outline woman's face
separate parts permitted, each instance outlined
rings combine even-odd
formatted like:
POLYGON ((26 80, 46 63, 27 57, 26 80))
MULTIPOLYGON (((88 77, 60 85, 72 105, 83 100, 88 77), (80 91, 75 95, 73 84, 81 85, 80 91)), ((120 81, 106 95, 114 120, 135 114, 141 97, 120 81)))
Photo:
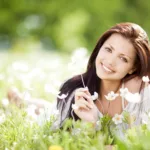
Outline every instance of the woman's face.
POLYGON ((128 73, 131 74, 135 71, 136 67, 135 69, 134 65, 136 58, 136 51, 130 41, 125 38, 119 34, 115 34, 117 33, 113 34, 105 41, 105 42, 100 49, 95 62, 96 66, 96 70, 97 76, 103 80, 120 80, 125 77, 128 73))

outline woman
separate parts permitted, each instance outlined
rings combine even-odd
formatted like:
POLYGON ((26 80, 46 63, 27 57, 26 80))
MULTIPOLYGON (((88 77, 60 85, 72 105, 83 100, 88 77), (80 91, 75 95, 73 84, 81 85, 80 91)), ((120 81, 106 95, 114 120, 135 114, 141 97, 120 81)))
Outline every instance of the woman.
POLYGON ((59 94, 69 94, 65 99, 65 101, 59 98, 57 100, 57 107, 61 114, 59 120, 61 126, 66 119, 67 118, 75 118, 76 120, 80 119, 89 122, 96 123, 100 117, 102 117, 105 113, 112 117, 116 114, 122 114, 125 110, 130 113, 134 113, 135 117, 136 117, 135 124, 140 124, 142 121, 142 114, 146 112, 150 107, 150 96, 148 95, 148 91, 143 82, 142 79, 143 76, 150 76, 150 50, 148 38, 146 33, 139 25, 132 23, 120 23, 111 28, 102 35, 98 41, 90 57, 87 67, 87 71, 81 75, 78 75, 68 80, 64 83, 60 89, 61 93, 59 94), (106 96, 109 92, 113 91, 118 94, 121 87, 127 87, 130 92, 134 93, 139 92, 142 98, 140 103, 131 103, 125 100, 123 100, 118 96, 114 101, 110 102, 106 100, 106 96), (99 96, 94 102, 92 99, 92 93, 97 92, 99 96), (72 104, 76 107, 72 113, 72 104))

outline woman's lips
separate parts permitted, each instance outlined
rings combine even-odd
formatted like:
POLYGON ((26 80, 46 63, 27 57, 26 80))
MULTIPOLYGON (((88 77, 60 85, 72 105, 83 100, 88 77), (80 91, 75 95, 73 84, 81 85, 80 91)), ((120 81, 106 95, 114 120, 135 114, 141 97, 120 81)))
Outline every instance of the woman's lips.
POLYGON ((115 72, 113 70, 107 67, 103 64, 101 63, 102 68, 108 73, 110 73, 115 72))

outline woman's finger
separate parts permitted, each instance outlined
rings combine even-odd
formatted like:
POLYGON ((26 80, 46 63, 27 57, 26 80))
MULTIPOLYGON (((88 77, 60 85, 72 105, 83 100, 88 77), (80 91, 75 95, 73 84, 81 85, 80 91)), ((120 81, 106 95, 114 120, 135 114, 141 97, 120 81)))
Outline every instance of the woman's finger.
POLYGON ((84 92, 76 92, 75 95, 75 100, 79 100, 82 96, 83 97, 86 99, 90 99, 90 96, 88 95, 84 92))
POLYGON ((85 105, 90 109, 94 108, 93 107, 89 102, 83 99, 80 100, 75 102, 77 103, 74 104, 78 105, 83 104, 85 105))
MULTIPOLYGON (((77 103, 79 104, 75 104, 78 108, 78 110, 84 109, 89 111, 90 109, 91 108, 87 107, 88 106, 83 103, 77 103)), ((76 109, 76 111, 77 111, 77 110, 76 109)))
POLYGON ((83 92, 88 91, 88 88, 86 87, 84 88, 79 88, 75 91, 78 92, 83 92))

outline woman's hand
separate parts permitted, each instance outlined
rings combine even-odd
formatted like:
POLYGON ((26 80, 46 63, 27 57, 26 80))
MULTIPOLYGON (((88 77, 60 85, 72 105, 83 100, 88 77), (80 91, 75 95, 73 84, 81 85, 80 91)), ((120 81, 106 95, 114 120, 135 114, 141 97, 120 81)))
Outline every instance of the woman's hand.
POLYGON ((88 90, 88 88, 80 88, 76 90, 75 93, 75 104, 77 107, 77 109, 74 109, 75 114, 82 120, 89 122, 95 123, 98 119, 98 110, 95 105, 92 99, 91 95, 88 90))

